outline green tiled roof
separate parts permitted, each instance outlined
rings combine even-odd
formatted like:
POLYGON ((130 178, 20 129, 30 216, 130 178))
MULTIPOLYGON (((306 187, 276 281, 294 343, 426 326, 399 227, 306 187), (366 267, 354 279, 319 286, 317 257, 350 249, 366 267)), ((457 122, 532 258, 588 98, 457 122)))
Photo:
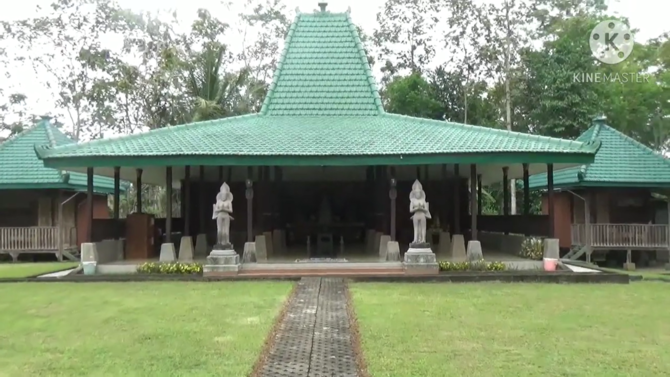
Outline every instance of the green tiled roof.
POLYGON ((317 12, 313 14, 299 14, 292 25, 268 94, 260 113, 158 129, 145 133, 69 146, 35 148, 47 166, 69 168, 116 166, 135 167, 201 165, 388 165, 455 163, 518 163, 525 162, 579 164, 592 161, 598 145, 446 122, 409 117, 385 113, 360 39, 348 13, 317 12))
MULTIPOLYGON (((43 119, 33 127, 9 139, 0 145, 0 189, 57 189, 86 190, 86 175, 78 173, 67 173, 54 169, 45 167, 35 154, 35 145, 47 145, 55 147, 61 145, 71 145, 75 143, 58 129, 50 124, 47 119, 43 119)), ((99 193, 113 193, 114 184, 112 179, 106 177, 94 176, 94 190, 99 193)), ((122 190, 126 189, 122 185, 122 190)))
MULTIPOLYGON (((554 172, 554 184, 556 188, 595 187, 603 186, 608 187, 670 187, 670 160, 657 153, 651 149, 607 125, 602 121, 598 121, 576 140, 587 142, 601 140, 601 146, 596 154, 594 163, 574 168, 569 168, 554 172)), ((547 188, 547 177, 545 172, 530 177, 528 186, 532 189, 547 188)))

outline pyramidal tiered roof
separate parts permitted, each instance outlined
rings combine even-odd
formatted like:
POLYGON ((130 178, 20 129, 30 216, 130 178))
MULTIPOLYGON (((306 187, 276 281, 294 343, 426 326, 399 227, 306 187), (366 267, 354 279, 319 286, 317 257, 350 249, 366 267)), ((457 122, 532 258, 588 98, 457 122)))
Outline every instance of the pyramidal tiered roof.
POLYGON ((435 164, 440 163, 518 163, 525 162, 574 164, 591 162, 599 145, 511 132, 488 128, 397 115, 384 112, 378 91, 356 28, 348 13, 330 13, 321 2, 322 11, 298 15, 290 28, 285 47, 260 113, 158 129, 146 133, 61 147, 43 146, 35 149, 47 166, 65 168, 125 166, 130 167, 201 165, 279 165, 290 166, 435 164))
MULTIPOLYGON (((597 139, 601 141, 601 147, 597 152, 593 163, 554 172, 554 187, 559 188, 592 187, 670 187, 670 161, 658 153, 604 123, 604 118, 597 118, 592 126, 576 140, 587 142, 597 139)), ((547 177, 545 172, 529 177, 529 187, 533 189, 547 188, 547 177)))
MULTIPOLYGON (((35 154, 35 145, 48 145, 54 147, 73 144, 74 142, 50 123, 48 119, 42 119, 33 127, 7 140, 0 145, 0 189, 59 189, 86 190, 87 184, 86 176, 79 173, 66 173, 56 169, 45 167, 35 154)), ((113 180, 106 177, 94 176, 94 190, 99 193, 112 193, 114 187, 113 180)))

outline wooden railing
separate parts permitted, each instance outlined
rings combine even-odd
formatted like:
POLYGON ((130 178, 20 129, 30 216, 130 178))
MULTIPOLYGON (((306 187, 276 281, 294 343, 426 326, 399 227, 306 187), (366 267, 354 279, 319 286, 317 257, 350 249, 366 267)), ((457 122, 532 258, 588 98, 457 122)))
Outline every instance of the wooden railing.
POLYGON ((37 251, 58 250, 58 227, 48 227, 0 227, 0 251, 6 252, 15 251, 37 251))
MULTIPOLYGON (((590 243, 592 248, 609 249, 664 249, 670 247, 668 233, 669 230, 668 225, 660 224, 590 224, 590 243)), ((571 237, 573 245, 586 245, 587 240, 586 235, 586 228, 585 224, 572 224, 571 229, 571 237)))

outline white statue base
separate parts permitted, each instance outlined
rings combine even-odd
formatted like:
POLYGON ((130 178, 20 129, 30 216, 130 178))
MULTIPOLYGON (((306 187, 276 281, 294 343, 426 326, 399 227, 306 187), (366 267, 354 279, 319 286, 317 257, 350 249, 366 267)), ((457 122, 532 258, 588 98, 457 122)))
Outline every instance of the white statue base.
POLYGON ((404 267, 405 274, 416 275, 431 275, 439 273, 439 265, 437 261, 435 253, 431 250, 429 244, 428 247, 416 248, 412 247, 415 245, 410 245, 409 250, 404 255, 403 267, 404 267))
POLYGON ((203 274, 205 277, 210 276, 235 275, 239 272, 240 266, 240 255, 233 250, 232 245, 228 244, 229 245, 216 245, 207 258, 207 264, 203 268, 203 274))

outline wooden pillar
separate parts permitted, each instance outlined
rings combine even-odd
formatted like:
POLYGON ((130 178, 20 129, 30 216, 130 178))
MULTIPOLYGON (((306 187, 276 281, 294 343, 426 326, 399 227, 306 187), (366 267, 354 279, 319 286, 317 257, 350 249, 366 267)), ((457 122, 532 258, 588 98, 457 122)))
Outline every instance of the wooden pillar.
POLYGON ((94 191, 93 179, 94 169, 90 166, 87 170, 87 197, 86 201, 87 211, 87 221, 88 225, 86 231, 85 242, 88 243, 92 242, 93 214, 93 199, 93 189, 94 191))
POLYGON ((190 228, 191 206, 191 195, 190 191, 191 187, 190 166, 185 166, 184 174, 184 185, 183 189, 184 193, 184 212, 182 215, 184 224, 183 227, 183 236, 190 236, 190 228))
POLYGON ((420 181, 421 181, 422 177, 421 172, 421 166, 417 166, 416 169, 416 179, 420 181))
POLYGON ((510 216, 510 187, 508 175, 509 169, 508 167, 502 167, 503 175, 503 211, 502 211, 504 216, 510 216))
POLYGON ((591 238, 592 240, 591 233, 591 192, 587 190, 584 197, 584 211, 585 217, 584 221, 585 235, 585 246, 587 247, 586 254, 586 262, 591 264, 592 243, 591 238))
POLYGON ((477 176, 477 168, 476 164, 471 164, 470 169, 470 180, 471 186, 470 190, 471 194, 470 202, 471 224, 471 240, 477 240, 477 199, 476 195, 477 189, 476 190, 477 176))
POLYGON ((223 166, 219 166, 218 171, 218 184, 222 184, 223 183, 224 175, 224 168, 223 166))
POLYGON ((143 170, 141 169, 136 169, 136 213, 142 213, 142 176, 143 170))
MULTIPOLYGON (((530 214, 530 200, 529 177, 529 166, 526 162, 522 165, 523 169, 523 212, 524 218, 526 225, 529 222, 528 217, 530 214)), ((530 236, 530 232, 526 229, 525 234, 526 236, 530 236)))
POLYGON ((113 205, 113 209, 114 229, 115 227, 114 236, 114 240, 120 240, 123 230, 119 221, 120 217, 120 167, 114 167, 114 182, 113 205))
POLYGON ((247 202, 247 242, 253 242, 253 193, 253 184, 252 180, 253 174, 253 170, 252 166, 247 168, 246 190, 245 194, 247 202))
POLYGON ((171 239, 172 229, 172 195, 173 191, 172 186, 172 179, 173 181, 172 167, 166 167, 166 201, 165 205, 166 211, 165 236, 164 243, 172 243, 172 237, 171 239))
POLYGON ((461 222, 460 202, 461 184, 459 164, 454 164, 454 173, 456 177, 456 181, 454 196, 454 223, 453 221, 454 226, 453 233, 456 234, 462 234, 461 231, 460 220, 461 222))
POLYGON ((549 221, 549 230, 548 237, 553 239, 555 235, 554 222, 554 189, 553 164, 547 164, 547 179, 548 201, 547 201, 549 221))
POLYGON ((199 173, 198 196, 198 209, 199 219, 198 230, 198 234, 206 233, 206 229, 207 224, 206 217, 206 202, 205 202, 207 194, 205 188, 205 166, 200 165, 199 169, 199 173))
POLYGON ((480 215, 482 214, 482 209, 483 205, 482 204, 483 200, 482 189, 482 175, 478 173, 477 178, 477 214, 480 215))
POLYGON ((391 166, 390 171, 390 188, 389 192, 390 204, 390 233, 391 241, 396 241, 396 208, 397 188, 396 190, 397 182, 395 176, 395 168, 391 166))

